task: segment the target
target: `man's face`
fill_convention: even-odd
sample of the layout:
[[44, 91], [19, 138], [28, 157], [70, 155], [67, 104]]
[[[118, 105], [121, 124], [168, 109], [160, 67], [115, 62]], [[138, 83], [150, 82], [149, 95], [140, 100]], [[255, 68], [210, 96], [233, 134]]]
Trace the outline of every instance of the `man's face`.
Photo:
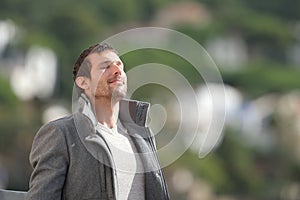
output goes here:
[[92, 65], [91, 70], [91, 77], [88, 81], [89, 89], [88, 93], [90, 93], [91, 97], [96, 99], [101, 98], [107, 98], [118, 101], [125, 97], [127, 90], [127, 77], [124, 71], [124, 66], [118, 55], [114, 51], [106, 50], [100, 53], [93, 53], [87, 57]]

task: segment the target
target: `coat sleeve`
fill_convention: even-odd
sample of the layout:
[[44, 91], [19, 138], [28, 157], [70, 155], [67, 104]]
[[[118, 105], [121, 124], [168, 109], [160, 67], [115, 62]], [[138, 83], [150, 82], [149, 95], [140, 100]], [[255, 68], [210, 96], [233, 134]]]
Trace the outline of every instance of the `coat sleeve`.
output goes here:
[[63, 188], [69, 163], [67, 146], [65, 137], [63, 133], [53, 122], [42, 127], [35, 136], [30, 154], [30, 162], [33, 168], [33, 171], [30, 178], [29, 189], [26, 199], [29, 200], [60, 200], [62, 197]]

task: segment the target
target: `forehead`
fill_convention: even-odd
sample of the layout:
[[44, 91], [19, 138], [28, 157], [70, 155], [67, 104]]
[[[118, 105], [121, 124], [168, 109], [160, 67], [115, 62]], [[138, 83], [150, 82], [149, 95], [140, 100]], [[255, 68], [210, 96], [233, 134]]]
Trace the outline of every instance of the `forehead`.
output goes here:
[[119, 56], [113, 51], [109, 50], [106, 50], [102, 52], [95, 52], [87, 56], [87, 57], [92, 64], [95, 63], [95, 64], [103, 62], [108, 61], [120, 60]]

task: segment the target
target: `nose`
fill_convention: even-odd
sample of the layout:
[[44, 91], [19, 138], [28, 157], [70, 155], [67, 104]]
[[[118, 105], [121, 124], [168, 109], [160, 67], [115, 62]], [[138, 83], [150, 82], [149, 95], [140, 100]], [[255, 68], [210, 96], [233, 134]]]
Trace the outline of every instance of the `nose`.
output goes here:
[[111, 63], [111, 69], [113, 70], [113, 74], [116, 75], [121, 75], [123, 71], [123, 64], [119, 61], [115, 61]]

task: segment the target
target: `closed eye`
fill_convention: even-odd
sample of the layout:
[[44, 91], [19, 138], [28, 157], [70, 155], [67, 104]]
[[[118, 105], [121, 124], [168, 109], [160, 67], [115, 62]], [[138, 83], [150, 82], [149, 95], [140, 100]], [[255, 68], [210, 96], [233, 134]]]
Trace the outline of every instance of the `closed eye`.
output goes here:
[[99, 69], [103, 70], [101, 69], [105, 69], [109, 68], [109, 67], [112, 62], [113, 61], [105, 61], [99, 64]]
[[122, 61], [118, 60], [116, 61], [112, 61], [109, 60], [105, 61], [99, 64], [99, 69], [104, 70], [104, 69], [108, 69], [112, 64], [114, 64], [121, 68], [123, 71], [123, 65]]

